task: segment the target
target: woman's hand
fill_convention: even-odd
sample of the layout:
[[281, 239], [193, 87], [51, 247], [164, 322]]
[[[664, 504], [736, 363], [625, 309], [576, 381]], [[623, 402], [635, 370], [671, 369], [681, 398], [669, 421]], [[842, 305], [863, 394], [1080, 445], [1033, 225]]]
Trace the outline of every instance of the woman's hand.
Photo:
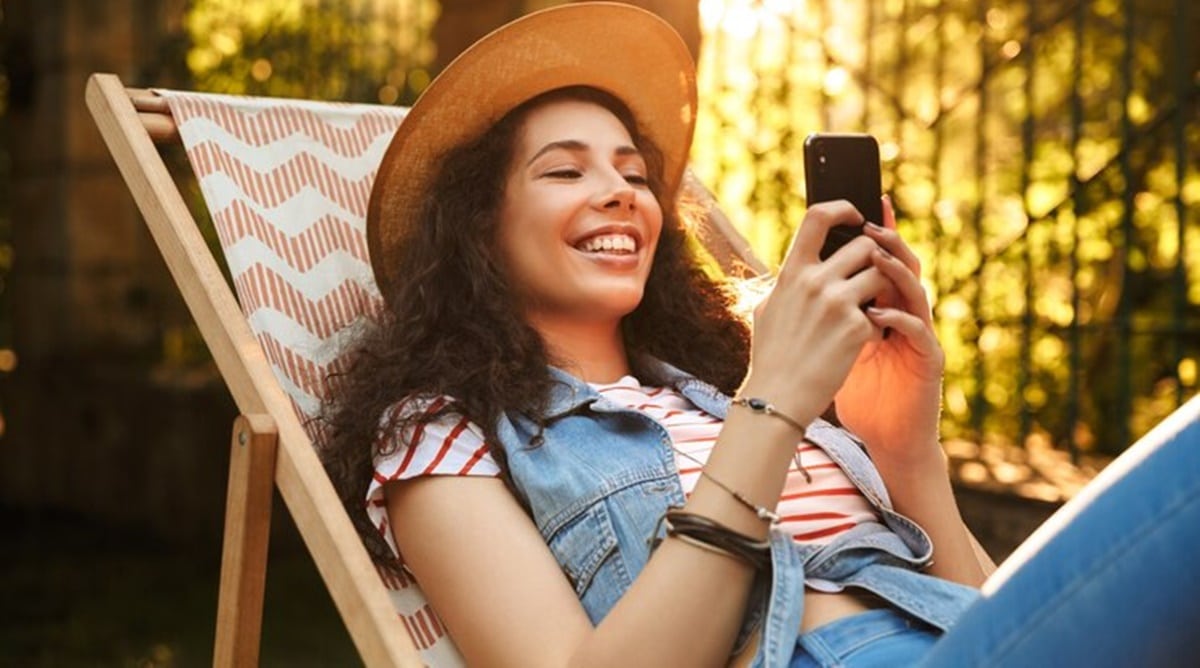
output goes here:
[[916, 256], [895, 231], [894, 214], [889, 201], [884, 202], [884, 226], [867, 226], [864, 233], [879, 245], [871, 256], [872, 266], [888, 279], [890, 286], [865, 313], [876, 328], [889, 333], [866, 343], [836, 396], [838, 418], [853, 432], [863, 438], [876, 456], [887, 456], [896, 460], [924, 458], [941, 451], [937, 449], [944, 354], [933, 331], [929, 303], [919, 280], [920, 266]]
[[860, 306], [893, 290], [895, 268], [873, 259], [881, 244], [875, 238], [865, 235], [855, 238], [823, 263], [818, 254], [829, 229], [837, 224], [860, 225], [864, 219], [852, 205], [844, 200], [817, 204], [809, 208], [799, 228], [770, 295], [755, 310], [750, 371], [741, 394], [765, 398], [796, 419], [806, 422], [823, 412], [843, 383], [866, 343], [880, 337], [881, 327]]

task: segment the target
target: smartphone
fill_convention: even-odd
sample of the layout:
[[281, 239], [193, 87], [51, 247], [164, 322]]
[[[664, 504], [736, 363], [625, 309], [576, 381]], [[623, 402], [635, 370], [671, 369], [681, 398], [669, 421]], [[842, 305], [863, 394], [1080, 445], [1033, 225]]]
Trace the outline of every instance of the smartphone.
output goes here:
[[[883, 225], [880, 158], [878, 142], [873, 136], [866, 134], [840, 133], [814, 133], [807, 137], [804, 144], [804, 156], [806, 191], [806, 201], [809, 206], [821, 202], [844, 199], [854, 205], [867, 221]], [[862, 226], [837, 225], [830, 230], [820, 252], [820, 259], [825, 259], [862, 232]]]

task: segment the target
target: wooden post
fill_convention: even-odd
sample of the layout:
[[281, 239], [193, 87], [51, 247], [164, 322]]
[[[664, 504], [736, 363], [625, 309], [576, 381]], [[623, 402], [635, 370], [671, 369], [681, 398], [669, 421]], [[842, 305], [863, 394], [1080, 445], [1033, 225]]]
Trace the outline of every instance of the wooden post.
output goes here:
[[276, 454], [278, 435], [275, 423], [267, 414], [241, 415], [235, 420], [232, 439], [213, 666], [258, 666]]

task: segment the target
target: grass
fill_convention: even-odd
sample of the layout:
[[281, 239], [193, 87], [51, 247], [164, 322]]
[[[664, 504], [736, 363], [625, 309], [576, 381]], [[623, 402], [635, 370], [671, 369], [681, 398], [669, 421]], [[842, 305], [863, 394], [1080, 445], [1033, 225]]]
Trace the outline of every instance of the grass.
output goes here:
[[[144, 535], [44, 513], [35, 517], [0, 509], [0, 519], [8, 530], [0, 557], [0, 665], [29, 666], [211, 666], [216, 612], [220, 546], [190, 547], [171, 546]], [[271, 553], [267, 579], [261, 657], [262, 666], [353, 666], [362, 665], [312, 562], [289, 526]]]

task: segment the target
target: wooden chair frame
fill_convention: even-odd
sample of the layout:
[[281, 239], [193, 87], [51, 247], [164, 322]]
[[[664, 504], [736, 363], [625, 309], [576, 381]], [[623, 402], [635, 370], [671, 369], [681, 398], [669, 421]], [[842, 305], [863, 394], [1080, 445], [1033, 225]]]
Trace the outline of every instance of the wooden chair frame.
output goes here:
[[425, 665], [408, 635], [285, 392], [278, 382], [153, 140], [170, 141], [178, 136], [164, 102], [149, 92], [126, 88], [116, 75], [96, 73], [89, 78], [85, 95], [88, 107], [153, 236], [242, 415], [234, 427], [214, 657], [214, 665], [257, 665], [271, 505], [271, 484], [276, 485], [364, 662], [368, 665], [420, 666]]
[[[214, 656], [214, 666], [258, 664], [273, 485], [277, 486], [363, 661], [368, 665], [421, 666], [423, 661], [389, 599], [375, 569], [325, 473], [312, 444], [274, 373], [154, 143], [178, 142], [178, 132], [165, 101], [150, 91], [126, 88], [116, 75], [97, 73], [88, 78], [86, 103], [156, 242], [241, 413], [233, 429]], [[708, 207], [707, 232], [701, 239], [725, 270], [761, 274], [766, 269], [754, 256], [746, 242], [714, 205], [708, 193], [692, 179], [690, 184]]]

